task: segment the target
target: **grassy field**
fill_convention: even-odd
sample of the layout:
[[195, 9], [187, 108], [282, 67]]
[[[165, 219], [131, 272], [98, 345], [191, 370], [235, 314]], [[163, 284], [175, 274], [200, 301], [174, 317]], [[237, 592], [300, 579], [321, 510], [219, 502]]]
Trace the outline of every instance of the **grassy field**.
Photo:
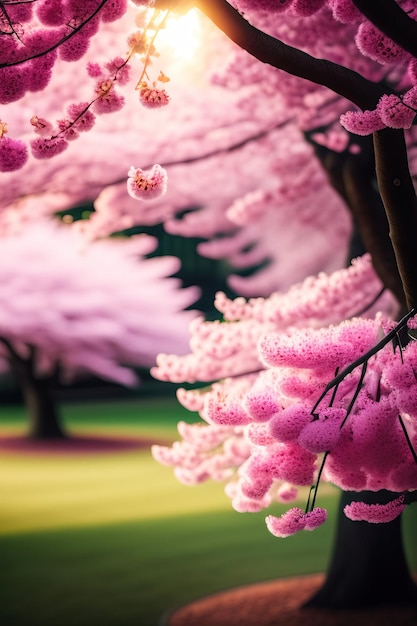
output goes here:
[[[329, 509], [329, 523], [313, 533], [303, 533], [285, 540], [274, 539], [265, 529], [264, 514], [238, 514], [232, 510], [221, 485], [211, 483], [189, 489], [176, 481], [171, 470], [154, 462], [149, 449], [119, 453], [72, 455], [43, 455], [4, 453], [0, 459], [0, 625], [6, 626], [155, 626], [165, 612], [194, 598], [229, 587], [273, 578], [323, 570], [327, 564], [333, 534], [337, 497], [327, 492], [319, 501]], [[173, 439], [177, 419], [194, 419], [171, 399], [161, 399], [97, 404], [69, 405], [62, 408], [65, 421], [72, 433], [114, 433]], [[4, 407], [0, 413], [0, 433], [23, 432], [25, 425], [20, 407]], [[277, 505], [275, 513], [285, 510]]]

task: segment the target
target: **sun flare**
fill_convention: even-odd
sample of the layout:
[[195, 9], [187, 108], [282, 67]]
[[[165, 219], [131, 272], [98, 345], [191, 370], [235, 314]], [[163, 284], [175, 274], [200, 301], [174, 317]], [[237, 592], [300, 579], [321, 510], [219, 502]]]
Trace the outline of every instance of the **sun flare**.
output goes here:
[[168, 17], [166, 25], [158, 34], [158, 47], [168, 51], [179, 60], [191, 60], [201, 43], [201, 24], [199, 15], [197, 9], [192, 9], [184, 15]]

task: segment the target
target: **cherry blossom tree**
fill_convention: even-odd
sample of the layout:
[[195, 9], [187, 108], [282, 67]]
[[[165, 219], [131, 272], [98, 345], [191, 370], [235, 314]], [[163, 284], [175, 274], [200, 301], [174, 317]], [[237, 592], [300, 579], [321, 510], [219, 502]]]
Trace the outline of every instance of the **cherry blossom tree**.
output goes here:
[[[359, 108], [340, 117], [345, 129], [364, 137], [374, 133], [374, 150], [380, 206], [374, 204], [360, 175], [352, 190], [362, 211], [360, 231], [367, 246], [371, 249], [370, 227], [375, 226], [377, 241], [372, 249], [375, 268], [408, 312], [397, 325], [385, 317], [351, 319], [323, 329], [314, 328], [316, 312], [307, 300], [303, 329], [297, 330], [298, 316], [284, 324], [274, 305], [280, 298], [232, 302], [220, 298], [221, 309], [235, 325], [196, 325], [191, 343], [192, 353], [187, 357], [160, 356], [155, 375], [164, 379], [189, 381], [217, 379], [216, 364], [225, 380], [213, 384], [207, 394], [179, 392], [180, 400], [199, 414], [208, 425], [179, 426], [183, 441], [170, 449], [154, 448], [156, 459], [176, 467], [176, 475], [187, 484], [211, 478], [228, 481], [226, 491], [238, 511], [258, 511], [269, 506], [276, 497], [289, 500], [295, 496], [294, 485], [314, 485], [305, 512], [296, 506], [279, 518], [269, 515], [266, 519], [268, 530], [281, 538], [303, 529], [312, 530], [326, 521], [326, 511], [315, 506], [318, 483], [323, 477], [346, 491], [343, 508], [349, 520], [369, 522], [352, 538], [350, 522], [341, 521], [335, 552], [326, 583], [309, 604], [339, 607], [416, 599], [416, 589], [409, 576], [399, 536], [399, 518], [406, 505], [416, 500], [415, 401], [415, 368], [412, 364], [415, 342], [406, 342], [415, 327], [415, 238], [416, 204], [407, 155], [412, 165], [413, 123], [415, 117], [414, 46], [387, 22], [400, 13], [408, 32], [417, 32], [413, 23], [414, 2], [385, 3], [376, 10], [368, 3], [332, 2], [333, 16], [354, 25], [354, 40], [361, 54], [385, 65], [395, 64], [396, 80], [372, 80], [332, 61], [322, 61], [283, 44], [280, 40], [251, 25], [245, 18], [256, 20], [258, 11], [274, 12], [289, 9], [303, 17], [322, 9], [325, 2], [239, 2], [237, 8], [245, 11], [245, 17], [222, 1], [198, 4], [233, 40], [263, 62], [325, 86], [354, 103]], [[390, 236], [394, 254], [385, 267], [377, 262]], [[325, 301], [329, 309], [335, 296], [329, 283]], [[313, 140], [330, 144], [333, 139], [314, 132]], [[280, 302], [285, 310], [298, 291], [290, 290], [287, 301]], [[408, 154], [402, 131], [411, 128]], [[347, 188], [338, 187], [348, 199]], [[237, 347], [239, 338], [245, 357]], [[282, 21], [284, 31], [289, 20]], [[385, 336], [379, 343], [381, 330]]]
[[30, 424], [29, 435], [34, 438], [57, 438], [65, 435], [53, 397], [53, 385], [69, 383], [81, 376], [92, 375], [127, 386], [135, 386], [139, 382], [134, 367], [152, 367], [158, 352], [171, 345], [174, 350], [185, 351], [188, 337], [188, 326], [194, 315], [193, 311], [183, 311], [199, 297], [195, 288], [180, 289], [178, 278], [167, 278], [178, 271], [179, 263], [175, 257], [144, 258], [156, 247], [155, 239], [144, 235], [125, 240], [107, 239], [88, 246], [69, 226], [48, 221], [37, 223], [2, 240], [2, 261], [0, 265], [1, 303], [0, 326], [0, 355], [2, 371], [11, 367], [18, 377], [26, 404]]
[[[157, 459], [176, 466], [179, 479], [194, 483], [209, 477], [225, 480], [238, 473], [227, 489], [237, 510], [259, 510], [269, 505], [274, 496], [277, 480], [284, 481], [278, 495], [284, 499], [294, 497], [294, 488], [286, 483], [311, 484], [317, 471], [319, 479], [325, 477], [349, 492], [375, 491], [376, 497], [345, 504], [344, 513], [351, 519], [384, 524], [368, 531], [359, 526], [353, 544], [361, 547], [349, 557], [342, 547], [353, 527], [341, 520], [335, 554], [325, 586], [311, 601], [312, 605], [347, 606], [370, 604], [385, 600], [415, 599], [416, 592], [407, 570], [398, 533], [398, 518], [406, 505], [415, 500], [416, 470], [415, 433], [413, 425], [415, 370], [412, 366], [405, 396], [410, 400], [407, 408], [399, 402], [415, 343], [402, 348], [400, 332], [414, 315], [415, 295], [415, 239], [415, 194], [411, 182], [402, 130], [410, 128], [416, 114], [413, 83], [414, 51], [387, 22], [400, 12], [394, 2], [378, 8], [378, 26], [395, 38], [404, 49], [399, 49], [360, 14], [352, 3], [333, 3], [334, 14], [344, 9], [344, 19], [360, 24], [355, 40], [361, 52], [385, 64], [390, 53], [408, 66], [409, 76], [398, 93], [394, 93], [393, 84], [381, 86], [381, 81], [365, 82], [361, 76], [305, 56], [252, 27], [225, 3], [204, 4], [204, 9], [240, 45], [265, 62], [330, 87], [359, 106], [358, 110], [341, 116], [345, 129], [364, 136], [373, 133], [379, 191], [385, 208], [405, 297], [398, 289], [393, 290], [410, 311], [393, 330], [386, 321], [376, 319], [370, 324], [355, 320], [319, 332], [288, 330], [259, 338], [247, 319], [265, 320], [274, 308], [254, 300], [246, 305], [240, 301], [225, 310], [239, 320], [238, 329], [197, 329], [191, 344], [193, 354], [181, 360], [162, 356], [155, 375], [180, 380], [194, 380], [193, 364], [204, 363], [196, 379], [214, 378], [216, 359], [223, 375], [239, 376], [214, 385], [204, 399], [180, 392], [181, 401], [198, 411], [209, 427], [179, 428], [184, 441], [170, 451], [155, 449]], [[272, 533], [283, 537], [303, 529], [311, 530], [325, 521], [325, 511], [315, 507], [315, 490], [305, 512], [296, 507], [280, 518], [267, 516], [267, 526]], [[238, 8], [279, 10], [286, 4], [306, 15], [315, 3], [241, 3]], [[245, 355], [252, 355], [252, 360], [236, 359], [237, 373], [231, 365], [238, 343], [247, 338]], [[367, 198], [365, 222], [376, 217], [360, 176], [362, 199]], [[388, 228], [378, 230], [379, 243], [386, 247]], [[255, 374], [257, 359], [268, 368], [268, 374]], [[384, 378], [398, 366], [398, 382]], [[377, 344], [377, 329], [383, 328], [387, 338]], [[394, 351], [386, 346], [396, 337], [401, 347]], [[393, 577], [387, 575], [387, 564], [395, 563]], [[415, 34], [414, 24], [403, 14], [410, 30]], [[413, 3], [402, 3], [413, 16]], [[366, 243], [366, 224], [359, 227]], [[355, 343], [354, 353], [341, 355]], [[316, 453], [324, 455], [318, 468]], [[207, 349], [203, 348], [202, 337], [206, 342], [212, 338]], [[363, 13], [372, 19], [372, 7]], [[378, 258], [378, 241], [372, 256]], [[384, 282], [392, 287], [383, 269]], [[320, 406], [327, 397], [327, 408]], [[320, 386], [324, 393], [316, 398]], [[340, 450], [345, 459], [337, 459]], [[401, 492], [396, 498], [391, 492]]]
[[[191, 132], [192, 146], [182, 147], [173, 159], [159, 157], [106, 176], [92, 190], [78, 189], [78, 199], [98, 195], [96, 214], [83, 230], [93, 238], [138, 221], [163, 221], [170, 231], [215, 238], [199, 248], [208, 255], [232, 258], [237, 265], [278, 258], [276, 232], [307, 204], [309, 208], [296, 223], [306, 222], [336, 238], [320, 257], [326, 234], [313, 245], [316, 267], [309, 261], [289, 270], [301, 254], [294, 244], [284, 247], [283, 276], [274, 262], [263, 275], [258, 293], [253, 281], [234, 280], [234, 286], [247, 295], [265, 296], [275, 288], [285, 289], [310, 272], [340, 268], [347, 249], [348, 230], [342, 207], [348, 208], [362, 245], [372, 256], [372, 269], [365, 258], [340, 274], [325, 274], [267, 298], [231, 301], [219, 294], [217, 304], [227, 323], [193, 322], [190, 356], [159, 356], [155, 376], [178, 381], [202, 380], [213, 383], [207, 393], [179, 391], [182, 403], [199, 412], [206, 424], [179, 428], [184, 441], [169, 449], [155, 448], [157, 459], [175, 466], [179, 479], [194, 483], [209, 477], [228, 481], [227, 492], [238, 511], [264, 510], [276, 496], [291, 500], [296, 485], [313, 485], [305, 511], [295, 506], [280, 518], [268, 514], [266, 527], [279, 538], [301, 530], [312, 530], [325, 521], [326, 512], [315, 503], [320, 480], [335, 482], [344, 492], [342, 517], [334, 556], [325, 585], [310, 604], [338, 607], [415, 599], [416, 594], [403, 553], [399, 527], [401, 511], [416, 498], [415, 343], [408, 340], [415, 335], [417, 203], [412, 178], [415, 169], [416, 59], [416, 3], [412, 0], [357, 1], [353, 0], [185, 0], [136, 0], [142, 16], [152, 9], [150, 20], [128, 38], [128, 52], [105, 63], [87, 62], [87, 75], [95, 81], [91, 93], [70, 103], [56, 124], [34, 112], [30, 121], [38, 137], [10, 139], [3, 121], [0, 144], [0, 164], [9, 188], [3, 212], [11, 222], [16, 200], [31, 189], [31, 181], [23, 175], [37, 158], [40, 171], [60, 170], [70, 151], [75, 155], [84, 132], [96, 127], [96, 116], [121, 110], [126, 99], [119, 89], [128, 83], [128, 68], [137, 53], [143, 64], [135, 87], [144, 109], [169, 110], [168, 74], [153, 69], [157, 33], [167, 24], [170, 10], [184, 12], [196, 6], [235, 43], [234, 58], [226, 68], [216, 68], [214, 79], [225, 103], [239, 107], [232, 125], [225, 105], [222, 109], [228, 132], [215, 136], [201, 115], [204, 133]], [[25, 93], [45, 88], [57, 64], [87, 58], [88, 41], [103, 21], [123, 20], [127, 12], [123, 2], [82, 4], [63, 2], [58, 16], [47, 2], [36, 4], [36, 19], [13, 16], [14, 6], [2, 5], [5, 28], [1, 103], [19, 102]], [[220, 155], [231, 171], [234, 155], [240, 157], [237, 186], [221, 188], [223, 201], [216, 194], [221, 178], [215, 177]], [[154, 162], [172, 164], [173, 196], [165, 195], [166, 170]], [[200, 174], [196, 192], [190, 192], [192, 165]], [[202, 207], [176, 220], [177, 211], [194, 206]], [[76, 188], [58, 199], [64, 204], [77, 196]], [[144, 198], [151, 199], [150, 209], [136, 209]], [[230, 141], [230, 129], [240, 130], [237, 141]], [[202, 137], [215, 149], [202, 152]], [[259, 147], [269, 159], [256, 162]], [[281, 141], [287, 151], [270, 150]], [[367, 306], [356, 306], [358, 293]], [[374, 302], [381, 313], [373, 314]]]
[[[392, 320], [399, 308], [391, 293], [383, 290], [367, 256], [355, 260], [349, 268], [307, 279], [284, 293], [277, 292], [268, 298], [230, 299], [219, 293], [215, 304], [224, 317], [224, 323], [198, 320], [192, 323], [191, 353], [183, 356], [160, 354], [153, 372], [154, 377], [173, 382], [207, 382], [210, 386], [195, 390], [178, 389], [178, 400], [189, 410], [198, 412], [202, 421], [193, 425], [178, 423], [181, 440], [170, 447], [153, 446], [153, 455], [160, 462], [174, 467], [176, 478], [190, 486], [209, 479], [226, 482], [225, 490], [237, 512], [256, 512], [272, 507], [266, 518], [267, 529], [276, 537], [286, 537], [302, 530], [313, 530], [326, 521], [327, 511], [317, 505], [320, 481], [326, 480], [343, 489], [342, 512], [334, 554], [325, 585], [309, 603], [313, 606], [341, 608], [415, 599], [415, 594], [401, 541], [400, 513], [416, 499], [417, 457], [416, 452], [415, 409], [414, 342], [394, 351], [390, 342], [398, 336], [399, 326]], [[295, 501], [299, 488], [312, 485], [305, 510], [295, 505], [279, 518], [273, 515], [273, 503]], [[401, 323], [402, 329], [411, 318], [409, 313]], [[387, 335], [378, 343], [381, 332]]]

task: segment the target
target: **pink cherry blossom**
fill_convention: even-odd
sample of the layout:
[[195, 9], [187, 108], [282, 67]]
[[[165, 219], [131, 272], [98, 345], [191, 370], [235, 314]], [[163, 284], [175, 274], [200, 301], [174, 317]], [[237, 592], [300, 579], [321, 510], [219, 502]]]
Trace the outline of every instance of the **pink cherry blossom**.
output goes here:
[[279, 441], [284, 442], [297, 440], [301, 432], [311, 419], [311, 411], [308, 405], [295, 402], [286, 408], [274, 415], [270, 422], [270, 431], [272, 436]]
[[71, 141], [76, 140], [79, 136], [79, 134], [75, 128], [71, 120], [67, 119], [57, 120], [57, 124], [59, 131], [60, 135], [67, 141]]
[[101, 67], [97, 62], [93, 62], [89, 61], [86, 66], [86, 69], [89, 76], [93, 78], [98, 78], [102, 76], [103, 72]]
[[334, 18], [345, 24], [361, 22], [365, 19], [362, 14], [359, 10], [354, 4], [352, 0], [332, 0], [328, 3], [331, 6]]
[[397, 44], [386, 36], [380, 31], [370, 22], [365, 21], [359, 25], [356, 37], [356, 43], [360, 51], [365, 55], [383, 64], [390, 63], [397, 63], [409, 58], [409, 54]]
[[416, 111], [403, 104], [400, 98], [394, 94], [389, 95], [385, 94], [381, 98], [377, 106], [377, 111], [382, 121], [388, 126], [394, 128], [410, 128], [416, 115]]
[[131, 68], [122, 57], [118, 56], [113, 59], [105, 64], [105, 67], [111, 76], [116, 76], [119, 85], [124, 85], [129, 82]]
[[60, 137], [51, 138], [39, 137], [39, 138], [31, 140], [30, 144], [32, 153], [35, 158], [40, 159], [47, 159], [52, 158], [66, 150], [68, 146], [67, 142], [64, 138]]
[[318, 11], [326, 4], [326, 0], [293, 0], [291, 7], [292, 11], [297, 15], [303, 17], [307, 17], [314, 14]]
[[61, 44], [59, 48], [59, 55], [62, 60], [72, 62], [77, 61], [83, 57], [86, 53], [89, 47], [90, 43], [89, 38], [85, 34], [83, 30], [74, 35], [69, 39]]
[[345, 129], [352, 133], [365, 136], [373, 133], [374, 131], [383, 129], [387, 124], [381, 119], [380, 112], [377, 110], [369, 111], [367, 110], [363, 112], [357, 111], [349, 111], [341, 115], [340, 122]]
[[106, 114], [115, 112], [121, 110], [125, 104], [125, 100], [124, 96], [116, 91], [112, 80], [105, 80], [98, 83], [96, 87], [96, 92], [98, 96], [94, 101], [93, 106], [94, 112], [98, 114]]
[[262, 422], [269, 421], [274, 414], [281, 409], [281, 407], [275, 395], [271, 389], [265, 388], [258, 392], [255, 390], [246, 395], [245, 400], [245, 405], [252, 419], [256, 421]]
[[127, 0], [111, 0], [105, 4], [100, 14], [100, 18], [105, 22], [111, 22], [117, 20], [122, 17], [125, 13], [127, 9]]
[[3, 136], [0, 139], [0, 172], [9, 172], [21, 169], [24, 166], [28, 159], [28, 152], [26, 144], [21, 140]]
[[345, 506], [344, 511], [346, 516], [353, 521], [366, 521], [372, 523], [386, 523], [391, 521], [398, 517], [402, 513], [406, 506], [404, 503], [404, 495], [400, 495], [386, 504], [367, 504], [363, 502], [353, 502], [350, 504]]
[[417, 59], [415, 58], [411, 58], [408, 65], [408, 73], [410, 77], [412, 83], [415, 85], [417, 84]]
[[74, 127], [77, 132], [86, 132], [90, 130], [94, 126], [96, 119], [95, 115], [88, 109], [89, 103], [85, 102], [82, 102], [78, 104], [72, 104], [67, 107], [67, 112], [68, 116], [72, 121]]
[[170, 99], [168, 94], [165, 89], [144, 87], [140, 90], [139, 94], [139, 98], [142, 105], [148, 108], [158, 108], [163, 107], [169, 104]]
[[60, 26], [65, 20], [67, 16], [67, 8], [62, 0], [37, 0], [35, 10], [37, 16], [41, 23], [47, 26]]
[[35, 115], [29, 120], [34, 129], [37, 134], [44, 137], [50, 137], [53, 133], [53, 125], [48, 121], [43, 118], [41, 118]]
[[276, 366], [284, 363], [289, 366], [304, 368], [316, 368], [320, 366], [330, 372], [353, 361], [372, 347], [376, 343], [378, 324], [376, 320], [365, 320], [357, 318], [342, 323], [338, 326], [314, 330], [294, 330], [288, 337], [280, 334], [272, 334], [263, 336], [259, 343], [259, 348], [262, 359], [269, 365]]
[[297, 441], [302, 447], [311, 452], [316, 453], [330, 451], [334, 448], [341, 436], [340, 428], [340, 424], [332, 420], [328, 421], [315, 420], [310, 422], [304, 427], [299, 436]]
[[316, 508], [312, 511], [308, 513], [304, 513], [299, 507], [294, 507], [279, 517], [270, 515], [266, 517], [267, 528], [274, 536], [284, 538], [295, 534], [303, 530], [312, 530], [323, 524], [326, 520], [327, 516], [327, 510], [320, 508]]
[[166, 193], [168, 176], [166, 170], [156, 163], [149, 171], [144, 171], [140, 168], [136, 168], [132, 165], [128, 172], [127, 188], [129, 195], [133, 198], [141, 200], [152, 200], [161, 196]]

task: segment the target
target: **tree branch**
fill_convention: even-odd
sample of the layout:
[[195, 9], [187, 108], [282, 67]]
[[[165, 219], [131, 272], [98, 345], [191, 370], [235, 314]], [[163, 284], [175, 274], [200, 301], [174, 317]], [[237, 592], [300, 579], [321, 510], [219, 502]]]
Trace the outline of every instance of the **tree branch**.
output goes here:
[[260, 61], [299, 77], [326, 87], [355, 104], [363, 110], [374, 108], [385, 91], [382, 86], [366, 79], [356, 72], [325, 59], [318, 59], [302, 51], [287, 45], [282, 42], [252, 26], [246, 19], [225, 0], [195, 0], [194, 4], [205, 14], [234, 42]]
[[[386, 92], [383, 87], [364, 78], [352, 70], [326, 60], [317, 59], [299, 50], [289, 46], [259, 30], [250, 24], [225, 0], [195, 0], [195, 5], [207, 15], [229, 38], [256, 58], [265, 63], [294, 75], [324, 86], [354, 103], [362, 109], [374, 109], [381, 95]], [[408, 166], [404, 135], [401, 130], [385, 129], [374, 133], [374, 145], [378, 186], [387, 216], [390, 230], [390, 235], [408, 307], [413, 310], [417, 305], [417, 201]], [[389, 0], [385, 0], [384, 6], [389, 5]]]
[[417, 22], [410, 18], [394, 0], [363, 0], [353, 0], [353, 4], [382, 32], [414, 56], [417, 56]]
[[27, 362], [27, 361], [31, 359], [25, 359], [17, 352], [12, 344], [8, 339], [4, 337], [0, 337], [0, 341], [6, 348], [10, 354], [10, 356], [11, 360], [15, 363], [23, 364]]
[[108, 1], [109, 0], [101, 0], [99, 5], [80, 25], [75, 27], [66, 35], [62, 37], [59, 41], [45, 49], [40, 52], [35, 53], [31, 54], [28, 57], [14, 60], [11, 60], [4, 63], [0, 63], [0, 69], [8, 67], [16, 66], [31, 60], [37, 58], [41, 57], [58, 48], [62, 44], [68, 40], [81, 30], [83, 27], [95, 17]]
[[316, 155], [320, 161], [330, 183], [343, 199], [350, 211], [353, 219], [365, 248], [371, 255], [374, 268], [383, 283], [395, 296], [401, 305], [405, 305], [405, 298], [393, 248], [389, 233], [389, 226], [382, 201], [375, 184], [375, 164], [372, 141], [371, 137], [355, 137], [355, 142], [360, 144], [361, 150], [359, 154], [352, 154], [347, 150], [343, 153], [336, 153], [322, 146], [316, 145], [312, 136], [314, 133], [304, 133], [308, 141], [314, 146]]
[[374, 144], [377, 180], [390, 228], [390, 236], [394, 249], [398, 267], [402, 281], [407, 303], [409, 309], [417, 307], [417, 247], [416, 243], [417, 225], [417, 200], [408, 165], [407, 152], [403, 130], [392, 129], [388, 128], [374, 133]]

